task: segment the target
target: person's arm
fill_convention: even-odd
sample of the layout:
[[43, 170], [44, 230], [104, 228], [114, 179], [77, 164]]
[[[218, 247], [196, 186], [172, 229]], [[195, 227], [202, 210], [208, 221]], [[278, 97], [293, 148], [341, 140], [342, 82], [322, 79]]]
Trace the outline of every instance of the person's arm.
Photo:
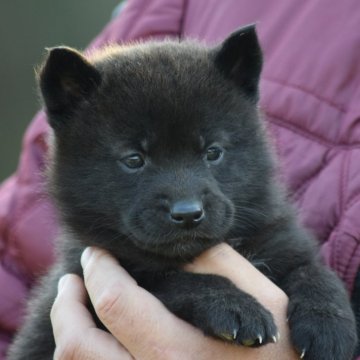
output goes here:
[[205, 336], [198, 330], [175, 316], [166, 309], [162, 303], [136, 283], [122, 267], [107, 253], [98, 249], [87, 251], [82, 258], [86, 288], [96, 312], [100, 319], [112, 334], [97, 329], [86, 308], [86, 292], [82, 281], [74, 275], [68, 275], [61, 281], [60, 290], [53, 307], [51, 316], [56, 343], [56, 359], [127, 359], [131, 358], [148, 360], [155, 359], [244, 359], [253, 360], [268, 359], [285, 360], [298, 359], [299, 355], [294, 352], [289, 342], [286, 320], [287, 297], [283, 292], [257, 270], [246, 260], [228, 246], [223, 244], [206, 252], [192, 264], [188, 266], [187, 270], [195, 272], [220, 274], [229, 277], [234, 283], [254, 296], [272, 312], [281, 334], [280, 340], [275, 344], [270, 344], [256, 349], [237, 346]]

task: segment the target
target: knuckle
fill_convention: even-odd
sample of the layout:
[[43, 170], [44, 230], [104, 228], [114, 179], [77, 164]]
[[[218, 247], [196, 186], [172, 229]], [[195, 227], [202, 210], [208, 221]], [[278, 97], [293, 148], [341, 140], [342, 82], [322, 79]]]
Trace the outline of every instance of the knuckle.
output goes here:
[[63, 343], [57, 344], [54, 355], [54, 360], [80, 360], [84, 358], [82, 355], [81, 350], [81, 341], [79, 341], [76, 337], [75, 339], [71, 339], [65, 343]]
[[123, 316], [126, 312], [126, 300], [124, 300], [122, 292], [116, 287], [112, 287], [114, 288], [104, 290], [94, 302], [94, 307], [96, 312], [100, 319], [106, 323], [107, 325], [116, 319], [118, 319]]

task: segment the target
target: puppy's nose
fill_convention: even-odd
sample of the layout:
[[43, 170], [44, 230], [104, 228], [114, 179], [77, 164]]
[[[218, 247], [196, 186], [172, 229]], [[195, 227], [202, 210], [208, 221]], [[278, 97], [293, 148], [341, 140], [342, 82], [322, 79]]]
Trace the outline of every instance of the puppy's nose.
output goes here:
[[196, 200], [180, 200], [173, 203], [170, 209], [170, 217], [172, 222], [181, 227], [195, 227], [201, 223], [205, 216], [202, 203]]

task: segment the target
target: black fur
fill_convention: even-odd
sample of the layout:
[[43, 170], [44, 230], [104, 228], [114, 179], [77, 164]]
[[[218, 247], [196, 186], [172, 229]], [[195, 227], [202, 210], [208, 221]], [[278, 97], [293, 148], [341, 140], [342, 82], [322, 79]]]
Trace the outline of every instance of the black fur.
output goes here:
[[[37, 290], [25, 325], [10, 352], [9, 360], [53, 358], [54, 345], [48, 312], [56, 294], [56, 283], [60, 276], [70, 272], [82, 275], [79, 259], [84, 246], [95, 245], [109, 250], [140, 284], [157, 296], [172, 311], [212, 336], [221, 337], [235, 334], [234, 343], [263, 338], [262, 345], [271, 342], [277, 331], [271, 314], [252, 297], [238, 289], [228, 280], [218, 276], [186, 273], [180, 267], [216, 243], [225, 242], [260, 266], [260, 270], [286, 292], [290, 300], [288, 315], [292, 341], [299, 354], [305, 349], [305, 360], [350, 360], [356, 341], [355, 321], [345, 291], [336, 276], [322, 265], [316, 255], [315, 242], [307, 232], [299, 226], [273, 173], [274, 167], [257, 108], [258, 81], [261, 70], [262, 59], [254, 25], [234, 32], [222, 45], [209, 49], [193, 42], [155, 42], [108, 49], [88, 60], [70, 48], [52, 49], [39, 75], [41, 89], [55, 141], [49, 173], [51, 192], [59, 210], [63, 229], [59, 261]], [[180, 224], [171, 209], [183, 203], [200, 204], [203, 218], [197, 223]]]

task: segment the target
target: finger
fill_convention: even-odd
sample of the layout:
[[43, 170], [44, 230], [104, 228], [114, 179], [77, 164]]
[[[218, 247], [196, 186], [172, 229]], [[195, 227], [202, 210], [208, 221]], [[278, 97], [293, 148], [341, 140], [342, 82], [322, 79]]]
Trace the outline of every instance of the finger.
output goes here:
[[86, 303], [87, 297], [86, 290], [81, 279], [75, 275], [69, 274], [60, 279], [58, 289], [58, 295], [56, 298], [51, 311], [51, 318], [56, 346], [55, 359], [59, 358], [64, 359], [105, 359], [131, 359], [130, 354], [111, 335], [104, 331], [97, 329], [91, 315], [86, 307]]
[[[61, 278], [58, 285], [58, 294], [53, 305], [50, 315], [52, 323], [55, 340], [61, 339], [69, 333], [76, 333], [89, 328], [97, 328], [92, 318], [85, 305], [86, 301], [86, 290], [81, 280], [78, 276], [69, 273]], [[68, 317], [64, 315], [69, 314]]]
[[100, 319], [109, 330], [129, 351], [137, 359], [159, 359], [184, 358], [185, 349], [184, 344], [191, 349], [197, 349], [207, 341], [200, 331], [179, 319], [169, 312], [159, 300], [137, 285], [127, 272], [109, 255], [104, 251], [93, 248], [92, 250], [88, 249], [82, 256], [85, 284], [96, 312]]

